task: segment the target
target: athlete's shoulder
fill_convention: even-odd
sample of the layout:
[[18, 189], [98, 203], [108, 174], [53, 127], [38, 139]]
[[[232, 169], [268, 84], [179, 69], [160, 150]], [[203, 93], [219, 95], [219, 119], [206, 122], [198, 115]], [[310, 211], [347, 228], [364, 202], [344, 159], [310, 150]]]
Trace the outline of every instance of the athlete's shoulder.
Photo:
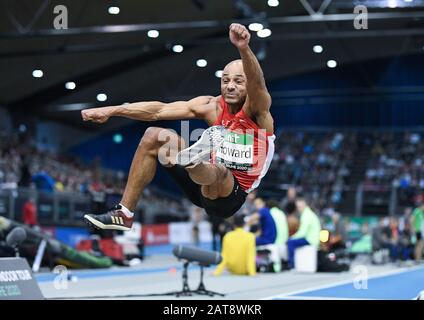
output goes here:
[[197, 105], [195, 106], [202, 105], [206, 105], [215, 103], [216, 97], [207, 95], [201, 95], [203, 96], [198, 96], [194, 98], [191, 99], [190, 102], [193, 105]]

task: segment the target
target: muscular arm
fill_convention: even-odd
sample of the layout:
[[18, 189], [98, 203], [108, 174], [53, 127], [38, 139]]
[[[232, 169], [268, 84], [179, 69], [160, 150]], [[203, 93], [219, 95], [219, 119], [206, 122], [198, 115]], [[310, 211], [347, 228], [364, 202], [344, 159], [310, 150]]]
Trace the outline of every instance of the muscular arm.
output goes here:
[[249, 103], [249, 109], [254, 114], [259, 113], [268, 112], [271, 104], [271, 98], [266, 87], [262, 70], [256, 57], [249, 46], [250, 38], [250, 34], [246, 27], [240, 24], [233, 23], [230, 27], [229, 35], [231, 41], [237, 48], [241, 57], [247, 84], [246, 85], [248, 98], [251, 103]]
[[258, 61], [256, 57], [248, 45], [246, 48], [239, 48], [239, 52], [242, 60], [244, 72], [245, 72], [247, 83], [246, 85], [247, 89], [248, 97], [250, 101], [249, 106], [252, 112], [255, 113], [269, 110], [271, 103], [271, 97], [267, 90], [264, 77], [263, 72]]
[[245, 26], [238, 24], [231, 24], [229, 35], [231, 41], [237, 48], [241, 57], [244, 71], [246, 78], [246, 83], [247, 97], [245, 105], [245, 110], [250, 117], [256, 119], [256, 123], [262, 128], [264, 128], [269, 132], [273, 132], [273, 120], [269, 110], [272, 102], [271, 97], [266, 87], [265, 81], [261, 67], [256, 57], [249, 46], [250, 38], [250, 33]]
[[82, 117], [84, 121], [91, 121], [99, 123], [105, 123], [111, 116], [123, 117], [135, 120], [148, 121], [194, 119], [201, 119], [209, 122], [215, 115], [216, 109], [216, 98], [212, 96], [201, 96], [187, 101], [178, 101], [170, 103], [165, 103], [157, 101], [139, 102], [125, 105], [97, 108], [82, 110]]

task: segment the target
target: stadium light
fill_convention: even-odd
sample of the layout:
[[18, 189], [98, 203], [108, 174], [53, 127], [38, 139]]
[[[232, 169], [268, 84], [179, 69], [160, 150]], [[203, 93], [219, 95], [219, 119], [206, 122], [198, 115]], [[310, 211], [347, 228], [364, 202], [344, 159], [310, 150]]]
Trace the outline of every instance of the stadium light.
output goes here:
[[316, 53], [322, 53], [323, 51], [323, 47], [320, 45], [314, 45], [313, 48], [313, 52]]
[[65, 84], [65, 88], [69, 90], [73, 90], [77, 87], [76, 86], [75, 82], [66, 82]]
[[327, 62], [327, 66], [330, 68], [335, 68], [337, 66], [337, 62], [334, 60], [328, 60]]
[[262, 29], [257, 32], [257, 36], [261, 38], [265, 38], [270, 36], [272, 33], [270, 29]]
[[43, 71], [38, 69], [34, 70], [33, 69], [32, 76], [35, 78], [39, 78], [43, 77]]
[[150, 30], [147, 32], [147, 36], [151, 38], [158, 38], [159, 36], [159, 31], [157, 30]]
[[101, 102], [103, 102], [107, 100], [107, 95], [103, 93], [101, 93], [97, 95], [97, 100]]
[[181, 45], [175, 45], [172, 47], [172, 51], [176, 53], [181, 53], [184, 49], [185, 48]]
[[223, 71], [222, 70], [218, 70], [215, 72], [215, 76], [218, 78], [221, 78], [222, 76]]
[[108, 13], [112, 15], [116, 15], [120, 13], [120, 8], [116, 6], [112, 6], [108, 8]]
[[207, 66], [207, 60], [203, 59], [198, 59], [196, 62], [196, 64], [197, 66], [202, 68]]
[[248, 25], [249, 30], [250, 30], [254, 32], [257, 32], [263, 29], [265, 27], [260, 23], [252, 23]]
[[268, 6], [273, 7], [277, 7], [279, 5], [279, 1], [277, 0], [268, 0]]

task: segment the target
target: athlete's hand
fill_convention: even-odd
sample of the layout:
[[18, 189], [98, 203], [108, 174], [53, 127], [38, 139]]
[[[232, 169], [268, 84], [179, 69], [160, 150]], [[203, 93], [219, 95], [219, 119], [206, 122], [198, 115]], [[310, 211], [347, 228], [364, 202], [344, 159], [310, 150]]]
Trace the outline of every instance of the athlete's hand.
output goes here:
[[242, 49], [246, 48], [249, 44], [250, 38], [250, 34], [248, 30], [245, 26], [242, 25], [237, 23], [234, 23], [230, 25], [229, 30], [229, 35], [231, 43], [237, 47], [238, 49]]
[[86, 109], [81, 111], [82, 117], [84, 121], [91, 121], [97, 123], [103, 123], [107, 121], [111, 115], [111, 111], [110, 107], [100, 107], [102, 108], [98, 108]]

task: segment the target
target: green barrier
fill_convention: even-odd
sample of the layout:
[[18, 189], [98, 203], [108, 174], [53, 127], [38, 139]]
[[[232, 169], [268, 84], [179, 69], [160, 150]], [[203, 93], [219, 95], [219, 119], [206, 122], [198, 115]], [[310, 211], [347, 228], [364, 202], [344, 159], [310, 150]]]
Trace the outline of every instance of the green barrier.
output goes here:
[[87, 252], [78, 251], [70, 247], [63, 245], [61, 245], [60, 257], [66, 260], [72, 264], [80, 267], [99, 268], [107, 268], [111, 267], [113, 263], [111, 259], [107, 257], [97, 257]]
[[45, 240], [49, 249], [51, 249], [55, 256], [56, 262], [74, 268], [108, 268], [113, 265], [113, 261], [108, 257], [98, 257], [87, 252], [75, 250], [71, 247], [52, 238], [44, 232], [37, 231], [27, 226], [12, 220], [0, 216], [0, 231], [2, 230], [9, 231], [18, 226], [26, 230], [27, 236], [26, 243], [31, 243], [35, 246], [43, 240]]

